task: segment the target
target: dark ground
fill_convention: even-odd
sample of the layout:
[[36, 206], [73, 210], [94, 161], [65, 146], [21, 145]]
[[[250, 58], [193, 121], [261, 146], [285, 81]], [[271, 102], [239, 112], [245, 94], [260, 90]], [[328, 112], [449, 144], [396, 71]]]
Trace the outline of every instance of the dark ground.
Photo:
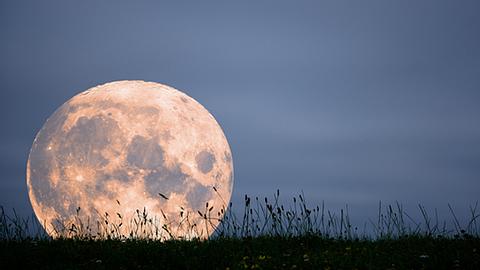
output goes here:
[[0, 269], [180, 269], [353, 269], [480, 269], [480, 239], [471, 237], [444, 238], [424, 237], [406, 237], [394, 240], [336, 240], [310, 236], [296, 238], [274, 237], [235, 239], [220, 239], [204, 241], [168, 241], [163, 243], [155, 241], [121, 241], [117, 240], [89, 241], [72, 240], [0, 241]]

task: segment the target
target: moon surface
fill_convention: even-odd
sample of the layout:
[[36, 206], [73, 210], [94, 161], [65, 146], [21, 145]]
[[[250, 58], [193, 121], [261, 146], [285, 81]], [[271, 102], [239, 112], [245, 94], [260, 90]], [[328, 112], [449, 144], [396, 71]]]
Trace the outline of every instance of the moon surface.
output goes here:
[[[94, 87], [73, 97], [56, 110], [48, 119], [37, 135], [32, 146], [27, 165], [27, 182], [31, 204], [38, 219], [50, 235], [57, 236], [72, 228], [93, 234], [112, 230], [124, 236], [137, 236], [163, 238], [167, 236], [207, 238], [219, 223], [230, 200], [233, 183], [233, 164], [230, 148], [222, 129], [214, 118], [203, 106], [187, 95], [171, 87], [157, 83], [140, 81], [117, 81]], [[142, 221], [151, 228], [138, 232], [138, 223], [144, 212], [149, 216]]]

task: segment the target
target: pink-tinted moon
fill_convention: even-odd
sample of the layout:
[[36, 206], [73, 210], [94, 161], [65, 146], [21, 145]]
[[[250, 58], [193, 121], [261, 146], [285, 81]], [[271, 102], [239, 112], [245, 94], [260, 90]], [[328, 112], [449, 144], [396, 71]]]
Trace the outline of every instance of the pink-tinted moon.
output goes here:
[[[167, 229], [177, 237], [207, 237], [218, 224], [231, 197], [233, 182], [233, 164], [230, 148], [222, 129], [214, 118], [203, 106], [187, 95], [173, 88], [157, 83], [138, 81], [118, 81], [94, 87], [73, 97], [65, 103], [51, 115], [35, 138], [27, 165], [27, 182], [30, 200], [36, 215], [49, 234], [58, 236], [63, 227], [81, 219], [83, 223], [89, 222], [92, 233], [98, 233], [99, 227], [97, 221], [104, 222], [106, 213], [111, 223], [124, 223], [117, 231], [126, 236], [134, 229], [133, 219], [137, 214], [137, 210], [145, 210], [158, 226], [169, 225]], [[205, 213], [207, 202], [212, 217], [207, 224], [198, 212]], [[142, 236], [152, 237], [151, 231]], [[194, 228], [186, 228], [186, 221]], [[162, 234], [161, 238], [169, 238]]]

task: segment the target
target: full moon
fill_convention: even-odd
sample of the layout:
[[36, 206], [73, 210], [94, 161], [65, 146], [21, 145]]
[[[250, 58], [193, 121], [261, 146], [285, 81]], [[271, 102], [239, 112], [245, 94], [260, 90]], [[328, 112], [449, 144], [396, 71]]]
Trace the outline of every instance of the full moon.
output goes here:
[[31, 204], [38, 219], [48, 234], [52, 236], [68, 236], [71, 232], [106, 237], [106, 234], [166, 239], [170, 237], [189, 238], [206, 238], [215, 230], [224, 214], [231, 197], [233, 182], [233, 165], [230, 147], [221, 128], [213, 116], [200, 104], [192, 98], [174, 88], [157, 83], [140, 81], [117, 81], [94, 87], [73, 97], [56, 110], [49, 118], [35, 137], [28, 160], [26, 177]]

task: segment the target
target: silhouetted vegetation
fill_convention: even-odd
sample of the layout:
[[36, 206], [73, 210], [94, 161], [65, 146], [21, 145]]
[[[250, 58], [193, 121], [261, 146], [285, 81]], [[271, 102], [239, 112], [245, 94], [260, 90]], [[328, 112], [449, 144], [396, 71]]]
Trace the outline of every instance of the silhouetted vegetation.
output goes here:
[[[293, 198], [288, 207], [280, 203], [278, 190], [272, 198], [252, 198], [245, 196], [242, 215], [236, 216], [232, 205], [217, 210], [206, 204], [205, 210], [194, 213], [180, 212], [178, 220], [158, 219], [150, 216], [145, 209], [135, 211], [132, 218], [128, 219], [114, 213], [106, 213], [92, 225], [79, 219], [66, 224], [56, 224], [55, 238], [49, 237], [35, 217], [21, 218], [14, 211], [9, 215], [0, 207], [0, 266], [41, 268], [128, 269], [132, 268], [211, 269], [292, 269], [296, 268], [327, 269], [480, 269], [480, 243], [477, 205], [470, 208], [470, 216], [465, 224], [461, 224], [451, 206], [451, 221], [439, 221], [436, 214], [430, 214], [422, 205], [418, 206], [423, 220], [415, 220], [404, 211], [401, 204], [385, 205], [379, 204], [377, 219], [366, 222], [361, 230], [351, 223], [347, 207], [335, 213], [325, 209], [324, 204], [310, 208], [302, 195]], [[210, 239], [204, 240], [191, 236], [206, 231], [214, 231], [213, 220], [221, 221]], [[180, 235], [180, 230], [189, 230], [191, 237]], [[121, 226], [128, 226], [127, 233], [121, 233]]]

